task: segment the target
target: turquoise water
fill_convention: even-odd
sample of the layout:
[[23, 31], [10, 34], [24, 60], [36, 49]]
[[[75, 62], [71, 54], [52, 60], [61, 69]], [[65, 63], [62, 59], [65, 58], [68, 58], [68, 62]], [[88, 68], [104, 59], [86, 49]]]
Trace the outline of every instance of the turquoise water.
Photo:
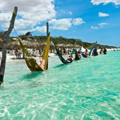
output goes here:
[[92, 57], [88, 59], [83, 58], [79, 61], [76, 61], [71, 64], [63, 65], [60, 61], [57, 56], [49, 58], [49, 70], [42, 72], [37, 72], [31, 73], [25, 64], [24, 60], [17, 61], [7, 62], [4, 82], [0, 88], [0, 120], [120, 120], [120, 51], [112, 51], [105, 55], [100, 55], [96, 57]]

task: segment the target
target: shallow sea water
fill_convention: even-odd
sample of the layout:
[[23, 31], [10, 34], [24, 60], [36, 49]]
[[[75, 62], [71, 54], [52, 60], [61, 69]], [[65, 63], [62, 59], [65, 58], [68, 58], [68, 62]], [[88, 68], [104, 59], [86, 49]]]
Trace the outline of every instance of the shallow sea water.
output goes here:
[[30, 72], [25, 63], [24, 60], [17, 61], [13, 60], [12, 62], [7, 62], [6, 67], [4, 82], [0, 87], [0, 120], [120, 120], [120, 51], [112, 51], [105, 55], [100, 55], [96, 57], [92, 57], [88, 59], [83, 58], [79, 61], [75, 61], [71, 64], [65, 65], [62, 64], [57, 56], [55, 57], [49, 57], [49, 70], [42, 72]]

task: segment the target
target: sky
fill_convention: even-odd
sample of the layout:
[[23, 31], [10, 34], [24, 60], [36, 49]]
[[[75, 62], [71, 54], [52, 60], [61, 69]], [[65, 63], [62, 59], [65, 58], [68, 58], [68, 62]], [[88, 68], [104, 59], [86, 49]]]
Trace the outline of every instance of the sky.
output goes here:
[[10, 22], [9, 22], [12, 16], [12, 13], [16, 5], [18, 8], [17, 16], [16, 18], [14, 27], [17, 32], [16, 36], [14, 29], [11, 33], [10, 36], [14, 36], [15, 37], [18, 35], [22, 35], [29, 31], [32, 32], [32, 36], [37, 36], [46, 35], [46, 22], [50, 23], [49, 24], [49, 28], [50, 34], [53, 37], [57, 37], [61, 36], [67, 38], [81, 39], [84, 42], [94, 43], [93, 42], [97, 41], [98, 44], [113, 46], [120, 47], [120, 0], [0, 0], [0, 31], [4, 31], [8, 29]]

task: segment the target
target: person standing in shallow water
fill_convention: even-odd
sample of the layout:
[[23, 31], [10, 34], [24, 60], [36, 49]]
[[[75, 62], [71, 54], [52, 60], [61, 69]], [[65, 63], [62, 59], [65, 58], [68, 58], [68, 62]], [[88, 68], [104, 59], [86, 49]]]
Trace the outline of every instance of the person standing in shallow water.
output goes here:
[[103, 51], [101, 47], [100, 54], [103, 54]]
[[15, 49], [15, 54], [17, 58], [18, 49]]
[[63, 51], [65, 56], [66, 52], [65, 48], [64, 47], [64, 49]]
[[41, 48], [39, 48], [39, 54], [41, 57]]
[[108, 49], [104, 48], [103, 53], [106, 54], [107, 54], [107, 50]]

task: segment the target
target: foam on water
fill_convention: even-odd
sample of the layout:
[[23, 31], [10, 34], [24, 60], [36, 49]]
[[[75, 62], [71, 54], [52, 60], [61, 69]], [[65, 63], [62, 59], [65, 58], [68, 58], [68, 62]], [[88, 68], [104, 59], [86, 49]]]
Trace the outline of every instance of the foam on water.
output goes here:
[[35, 72], [31, 73], [25, 64], [24, 60], [9, 62], [7, 63], [6, 67], [4, 83], [0, 87], [0, 120], [75, 120], [79, 120], [77, 119], [84, 120], [120, 120], [120, 51], [112, 51], [105, 55], [100, 55], [96, 57], [92, 57], [89, 59], [82, 58], [80, 61], [76, 61], [71, 64], [65, 65], [61, 64], [60, 60], [56, 57], [49, 58], [49, 70], [42, 72]]

